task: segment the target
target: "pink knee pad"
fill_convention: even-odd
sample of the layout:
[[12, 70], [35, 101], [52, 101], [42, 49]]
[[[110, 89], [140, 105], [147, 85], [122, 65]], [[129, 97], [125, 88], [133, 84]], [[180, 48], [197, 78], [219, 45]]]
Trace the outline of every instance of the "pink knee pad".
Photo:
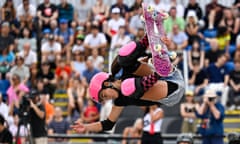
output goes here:
[[124, 96], [129, 96], [133, 94], [136, 90], [135, 83], [135, 79], [134, 78], [130, 78], [125, 80], [121, 83], [121, 91]]
[[119, 55], [122, 56], [127, 56], [131, 54], [136, 48], [136, 43], [133, 41], [129, 43], [122, 47], [119, 51]]

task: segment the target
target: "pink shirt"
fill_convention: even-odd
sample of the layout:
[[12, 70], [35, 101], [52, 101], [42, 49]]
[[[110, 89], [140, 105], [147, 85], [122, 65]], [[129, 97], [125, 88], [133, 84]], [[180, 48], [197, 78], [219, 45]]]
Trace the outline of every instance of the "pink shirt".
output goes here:
[[[8, 99], [8, 104], [10, 105], [15, 101], [19, 101], [19, 98], [14, 89], [13, 86], [10, 86], [7, 91]], [[29, 88], [25, 85], [22, 83], [18, 85], [18, 88], [20, 91], [29, 92]]]

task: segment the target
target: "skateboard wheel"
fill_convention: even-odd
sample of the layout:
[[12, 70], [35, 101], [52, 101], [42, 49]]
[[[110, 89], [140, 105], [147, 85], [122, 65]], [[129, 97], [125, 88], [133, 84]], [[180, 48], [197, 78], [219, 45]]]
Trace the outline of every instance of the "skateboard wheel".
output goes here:
[[163, 13], [163, 19], [165, 20], [169, 17], [168, 13]]
[[176, 52], [172, 51], [173, 52], [169, 52], [169, 56], [172, 60], [176, 59], [177, 55]]
[[154, 8], [153, 7], [149, 5], [147, 9], [148, 12], [150, 12], [154, 10]]
[[157, 11], [154, 11], [152, 14], [152, 18], [155, 19], [156, 19], [157, 15]]
[[155, 46], [154, 49], [155, 51], [160, 52], [162, 48], [163, 47], [159, 44]]

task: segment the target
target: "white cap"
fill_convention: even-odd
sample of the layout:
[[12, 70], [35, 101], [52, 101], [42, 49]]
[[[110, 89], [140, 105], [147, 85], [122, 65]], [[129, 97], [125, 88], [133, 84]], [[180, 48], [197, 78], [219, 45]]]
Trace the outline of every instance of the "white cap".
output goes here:
[[120, 9], [118, 7], [114, 7], [116, 8], [113, 8], [111, 12], [114, 13], [120, 13]]
[[191, 10], [187, 13], [187, 17], [194, 16], [192, 17], [196, 17], [196, 15], [195, 11]]

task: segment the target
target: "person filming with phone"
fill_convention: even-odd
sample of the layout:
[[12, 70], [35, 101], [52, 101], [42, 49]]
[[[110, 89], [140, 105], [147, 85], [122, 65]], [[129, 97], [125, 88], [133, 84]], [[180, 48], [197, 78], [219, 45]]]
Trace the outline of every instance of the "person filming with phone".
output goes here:
[[224, 128], [223, 124], [224, 116], [224, 106], [219, 102], [218, 98], [218, 94], [213, 90], [207, 90], [203, 97], [203, 102], [200, 107], [196, 112], [196, 115], [203, 120], [199, 128], [199, 132], [203, 137], [203, 139], [202, 144], [224, 144], [223, 142]]

